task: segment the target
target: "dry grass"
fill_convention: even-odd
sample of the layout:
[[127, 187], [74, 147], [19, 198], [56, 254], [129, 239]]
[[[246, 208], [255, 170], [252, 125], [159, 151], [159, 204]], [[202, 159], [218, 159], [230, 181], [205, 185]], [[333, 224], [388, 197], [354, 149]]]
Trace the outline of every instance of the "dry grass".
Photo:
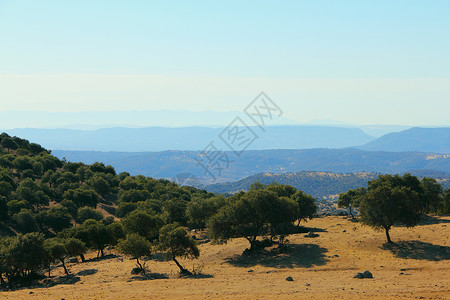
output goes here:
[[[200, 244], [201, 256], [198, 261], [183, 261], [191, 270], [193, 263], [204, 264], [203, 275], [192, 278], [178, 278], [176, 266], [171, 262], [162, 262], [159, 256], [146, 263], [153, 274], [148, 278], [129, 274], [135, 263], [127, 258], [113, 257], [102, 260], [70, 265], [71, 277], [66, 279], [57, 278], [58, 283], [51, 287], [40, 287], [0, 293], [0, 298], [21, 299], [25, 298], [38, 299], [197, 299], [213, 298], [226, 299], [236, 298], [245, 299], [387, 299], [395, 298], [411, 299], [450, 299], [450, 217], [431, 218], [423, 224], [411, 229], [401, 227], [392, 229], [392, 239], [398, 243], [393, 246], [386, 246], [383, 232], [378, 232], [342, 217], [327, 217], [311, 220], [307, 225], [318, 229], [319, 238], [306, 238], [301, 234], [291, 236], [289, 250], [286, 254], [272, 255], [268, 252], [249, 258], [240, 255], [248, 245], [243, 239], [235, 239], [224, 245]], [[353, 279], [353, 274], [367, 270], [373, 273], [374, 279]], [[291, 282], [285, 280], [289, 275], [295, 280]], [[54, 273], [62, 276], [62, 270], [58, 269]]]

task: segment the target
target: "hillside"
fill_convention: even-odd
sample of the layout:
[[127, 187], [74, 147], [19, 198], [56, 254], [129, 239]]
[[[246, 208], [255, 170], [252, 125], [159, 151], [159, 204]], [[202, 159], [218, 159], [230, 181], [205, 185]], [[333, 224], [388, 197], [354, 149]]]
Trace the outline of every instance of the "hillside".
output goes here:
[[[220, 142], [219, 136], [225, 128], [197, 127], [181, 127], [177, 128], [161, 127], [133, 128], [116, 127], [93, 130], [47, 129], [32, 129], [28, 128], [8, 130], [7, 134], [20, 136], [38, 143], [49, 149], [68, 150], [120, 151], [131, 152], [177, 150], [203, 150], [212, 140], [223, 150], [228, 150], [227, 146]], [[341, 148], [362, 145], [374, 139], [358, 128], [350, 128], [327, 126], [271, 126], [265, 128], [265, 132], [256, 127], [250, 127], [258, 137], [248, 148], [256, 150], [271, 149], [294, 149], [317, 148]]]
[[[414, 228], [396, 227], [391, 231], [397, 246], [386, 248], [384, 234], [342, 217], [325, 217], [312, 220], [305, 224], [320, 235], [316, 239], [305, 238], [303, 234], [294, 234], [289, 237], [290, 242], [286, 253], [277, 255], [267, 252], [252, 258], [243, 256], [242, 252], [249, 243], [243, 239], [234, 239], [223, 245], [203, 244], [199, 246], [201, 255], [199, 260], [181, 260], [187, 266], [203, 266], [202, 275], [191, 278], [178, 278], [177, 267], [171, 262], [163, 262], [159, 253], [147, 262], [153, 277], [158, 279], [148, 280], [143, 276], [130, 274], [131, 269], [135, 267], [135, 261], [115, 255], [96, 261], [94, 252], [87, 256], [88, 260], [83, 263], [69, 264], [71, 276], [64, 276], [61, 266], [53, 271], [56, 278], [35, 287], [0, 293], [2, 299], [110, 299], [258, 299], [449, 299], [450, 295], [450, 217], [434, 217]], [[373, 275], [373, 279], [352, 279], [353, 275], [368, 269]], [[287, 276], [294, 278], [292, 282], [286, 281]]]
[[450, 153], [450, 128], [420, 128], [416, 127], [399, 132], [390, 133], [357, 148], [362, 150], [399, 152], [406, 151], [440, 153]]
[[306, 170], [311, 171], [322, 171], [340, 173], [372, 172], [377, 173], [402, 173], [417, 170], [428, 170], [446, 172], [450, 172], [450, 157], [445, 155], [413, 152], [396, 152], [366, 151], [354, 149], [307, 149], [303, 150], [264, 150], [260, 151], [254, 150], [244, 151], [239, 158], [231, 152], [226, 152], [231, 161], [227, 168], [222, 169], [220, 174], [215, 172], [215, 180], [200, 167], [196, 167], [199, 152], [187, 151], [143, 152], [139, 153], [115, 152], [67, 151], [53, 151], [53, 154], [60, 158], [65, 158], [70, 161], [89, 163], [100, 161], [113, 166], [120, 172], [126, 171], [134, 175], [140, 174], [153, 177], [171, 179], [181, 173], [189, 173], [196, 176], [202, 183], [207, 184], [233, 181], [261, 173], [275, 173], [298, 172]]
[[117, 219], [120, 209], [116, 210], [118, 202], [136, 202], [152, 199], [152, 205], [151, 210], [169, 216], [167, 205], [175, 205], [185, 208], [187, 202], [193, 197], [197, 199], [210, 197], [214, 195], [190, 186], [181, 187], [174, 183], [167, 180], [148, 178], [141, 176], [133, 177], [126, 173], [117, 174], [112, 166], [96, 162], [91, 164], [74, 163], [61, 160], [54, 156], [46, 149], [35, 143], [31, 143], [27, 140], [2, 133], [0, 137], [0, 236], [22, 233], [38, 232], [42, 233], [47, 237], [53, 237], [63, 230], [68, 229], [90, 218], [103, 222], [107, 225]]

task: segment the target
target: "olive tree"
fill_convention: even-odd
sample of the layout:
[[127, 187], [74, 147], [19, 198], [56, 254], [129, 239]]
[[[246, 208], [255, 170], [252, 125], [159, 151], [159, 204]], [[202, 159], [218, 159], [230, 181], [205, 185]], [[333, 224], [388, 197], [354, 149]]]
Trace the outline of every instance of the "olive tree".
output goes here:
[[119, 252], [136, 258], [136, 262], [143, 274], [145, 275], [145, 264], [143, 265], [140, 261], [141, 257], [147, 256], [147, 257], [151, 255], [152, 251], [151, 252], [152, 247], [150, 242], [145, 238], [135, 233], [131, 233], [126, 236], [126, 238], [120, 241], [117, 246]]
[[177, 259], [177, 257], [191, 258], [198, 258], [200, 254], [198, 248], [194, 239], [188, 235], [187, 231], [183, 227], [176, 223], [164, 225], [160, 230], [158, 248], [161, 250], [166, 252], [166, 257], [173, 260], [180, 270], [180, 274], [191, 275], [192, 273], [186, 269], [181, 265]]

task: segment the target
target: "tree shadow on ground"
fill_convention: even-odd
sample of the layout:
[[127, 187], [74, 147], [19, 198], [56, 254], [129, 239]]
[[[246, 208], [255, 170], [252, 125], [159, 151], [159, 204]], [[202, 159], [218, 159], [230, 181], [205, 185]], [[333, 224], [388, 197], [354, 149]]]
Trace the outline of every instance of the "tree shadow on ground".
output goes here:
[[84, 276], [93, 275], [97, 273], [99, 271], [96, 269], [88, 269], [81, 271], [76, 274], [76, 275], [80, 276]]
[[184, 278], [193, 279], [199, 279], [214, 278], [214, 276], [210, 274], [196, 274], [192, 275], [182, 277]]
[[321, 228], [309, 227], [301, 227], [302, 229], [299, 233], [306, 233], [310, 232], [310, 231], [315, 233], [316, 232], [327, 232], [327, 230]]
[[415, 240], [416, 241], [403, 241], [392, 244], [385, 243], [382, 247], [385, 250], [389, 250], [397, 257], [407, 259], [427, 260], [432, 261], [450, 260], [450, 247], [444, 246], [436, 245]]
[[30, 289], [43, 288], [47, 288], [52, 287], [58, 285], [65, 285], [74, 284], [80, 281], [81, 279], [80, 277], [73, 274], [69, 274], [69, 275], [47, 278], [37, 281], [18, 283], [14, 283], [10, 285], [7, 284], [6, 286], [0, 289], [0, 291], [9, 290], [13, 291], [16, 290]]
[[108, 254], [103, 256], [97, 257], [96, 257], [89, 259], [85, 260], [85, 262], [92, 262], [106, 260], [108, 259], [119, 258], [119, 256], [114, 254]]
[[422, 216], [421, 220], [418, 225], [429, 225], [446, 223], [450, 223], [450, 220], [440, 218], [436, 216], [424, 215], [426, 216]]
[[259, 251], [249, 255], [246, 254], [236, 255], [227, 259], [226, 262], [237, 267], [249, 267], [257, 265], [261, 265], [266, 267], [283, 268], [290, 268], [301, 267], [308, 268], [314, 266], [326, 264], [328, 260], [325, 254], [328, 250], [315, 244], [293, 244], [291, 245], [287, 245], [287, 250], [283, 253], [279, 254], [266, 250]]
[[131, 277], [131, 280], [140, 281], [152, 280], [159, 279], [166, 279], [170, 278], [165, 274], [159, 273], [146, 273], [145, 275], [141, 274], [143, 275], [135, 276]]

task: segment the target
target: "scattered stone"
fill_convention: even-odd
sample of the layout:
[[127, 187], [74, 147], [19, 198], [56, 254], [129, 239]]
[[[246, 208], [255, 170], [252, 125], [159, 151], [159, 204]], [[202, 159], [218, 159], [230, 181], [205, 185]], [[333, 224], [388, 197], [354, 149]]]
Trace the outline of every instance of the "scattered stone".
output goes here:
[[198, 240], [197, 236], [196, 235], [192, 235], [192, 237], [194, 240]]
[[71, 258], [69, 261], [69, 263], [78, 263], [78, 258]]
[[340, 256], [336, 254], [332, 257], [338, 257]]
[[250, 273], [255, 271], [251, 269], [247, 271]]
[[358, 273], [354, 275], [353, 278], [361, 279], [365, 278], [364, 277], [363, 273]]
[[131, 270], [131, 274], [135, 275], [140, 273], [143, 271], [139, 268], [134, 268]]
[[286, 276], [286, 281], [294, 281], [292, 277], [288, 276], [287, 278]]
[[372, 273], [367, 270], [363, 272], [364, 279], [365, 278], [373, 278], [373, 277]]
[[402, 272], [400, 273], [398, 274], [400, 275], [404, 275], [404, 273]]
[[34, 294], [34, 292], [30, 291], [29, 294]]
[[402, 268], [402, 269], [399, 270], [401, 271], [406, 271], [406, 268]]
[[347, 231], [345, 230], [341, 231], [344, 233]]
[[320, 235], [313, 233], [315, 232], [309, 231], [308, 234], [307, 233], [304, 237], [312, 238], [317, 237]]
[[306, 283], [305, 286], [310, 286], [310, 284], [308, 283]]

